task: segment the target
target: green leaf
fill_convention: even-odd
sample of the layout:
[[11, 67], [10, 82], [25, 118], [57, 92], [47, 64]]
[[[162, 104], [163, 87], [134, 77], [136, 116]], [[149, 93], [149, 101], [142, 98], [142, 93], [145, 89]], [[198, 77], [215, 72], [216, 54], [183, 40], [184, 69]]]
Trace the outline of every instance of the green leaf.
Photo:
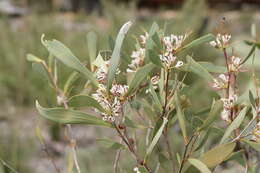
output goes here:
[[233, 151], [236, 145], [237, 144], [233, 142], [231, 143], [230, 143], [219, 145], [216, 147], [207, 152], [200, 157], [199, 160], [203, 162], [207, 167], [212, 168], [216, 166], [226, 160], [230, 155]]
[[111, 88], [115, 75], [117, 69], [119, 64], [120, 59], [120, 55], [122, 44], [126, 34], [131, 26], [132, 24], [132, 22], [130, 21], [126, 23], [121, 27], [121, 28], [117, 36], [114, 49], [112, 55], [110, 62], [110, 66], [108, 72], [108, 78], [107, 85], [108, 91]]
[[163, 132], [164, 128], [168, 121], [167, 118], [164, 117], [163, 120], [163, 122], [161, 126], [156, 133], [156, 134], [153, 139], [148, 148], [146, 153], [146, 157], [150, 154], [157, 143]]
[[81, 124], [94, 125], [99, 126], [108, 127], [112, 128], [113, 127], [110, 123], [106, 122], [101, 119], [83, 112], [68, 109], [60, 108], [43, 108], [36, 100], [36, 107], [39, 113], [45, 118], [58, 123], [67, 124]]
[[43, 34], [42, 41], [43, 45], [46, 47], [49, 52], [53, 55], [60, 61], [67, 66], [82, 74], [88, 79], [92, 82], [93, 85], [97, 87], [98, 85], [98, 83], [96, 79], [93, 75], [79, 60], [70, 50], [70, 49], [60, 42], [56, 40], [49, 41], [45, 40], [43, 40], [44, 36]]
[[232, 131], [233, 131], [238, 128], [239, 128], [239, 127], [243, 121], [248, 110], [248, 107], [244, 107], [243, 110], [241, 110], [239, 114], [234, 120], [228, 127], [227, 130], [226, 130], [224, 135], [221, 140], [220, 144], [221, 144], [231, 135]]
[[225, 73], [227, 71], [226, 67], [220, 66], [218, 66], [210, 62], [196, 62], [198, 63], [209, 72], [212, 73]]
[[157, 54], [155, 50], [148, 50], [149, 56], [150, 59], [152, 63], [160, 67], [164, 67], [163, 66], [158, 54]]
[[154, 89], [152, 84], [150, 82], [149, 89], [155, 103], [156, 107], [161, 111], [162, 111], [162, 102], [161, 104], [160, 100], [157, 95]]
[[202, 162], [199, 160], [193, 158], [189, 158], [188, 160], [190, 163], [191, 164], [197, 168], [199, 170], [200, 170], [201, 173], [211, 173], [211, 172], [207, 166]]
[[87, 95], [76, 95], [72, 97], [68, 100], [69, 107], [92, 107], [97, 109], [101, 111], [102, 112], [106, 112], [106, 110], [93, 98]]
[[182, 51], [186, 51], [191, 48], [195, 46], [199, 46], [198, 45], [212, 41], [215, 39], [215, 36], [211, 34], [206, 34], [208, 35], [205, 35], [195, 40], [194, 40], [188, 44], [184, 46], [181, 50]]
[[161, 168], [166, 172], [170, 172], [171, 171], [170, 167], [171, 169], [171, 162], [163, 153], [159, 153], [158, 158], [160, 165]]
[[180, 103], [180, 99], [178, 94], [176, 91], [175, 98], [176, 107], [177, 111], [177, 115], [179, 123], [183, 136], [185, 143], [186, 144], [187, 144], [187, 140], [188, 141], [186, 128], [185, 119], [184, 113], [181, 107]]
[[79, 73], [74, 71], [74, 72], [71, 73], [66, 82], [64, 85], [64, 86], [63, 90], [65, 95], [68, 95], [72, 88], [74, 83], [79, 77]]
[[124, 149], [125, 147], [125, 146], [117, 142], [115, 142], [109, 139], [96, 139], [97, 143], [103, 147], [109, 149], [115, 149], [113, 150]]
[[31, 54], [28, 54], [27, 57], [27, 61], [33, 62], [36, 63], [41, 63], [45, 61]]
[[245, 63], [252, 55], [255, 51], [256, 47], [256, 45], [254, 44], [251, 49], [247, 56], [245, 58], [241, 63], [241, 65]]
[[133, 128], [137, 128], [142, 129], [147, 128], [143, 126], [135, 123], [130, 119], [126, 116], [125, 117], [125, 122], [124, 122], [127, 127]]
[[207, 129], [215, 120], [220, 115], [222, 110], [223, 110], [223, 102], [221, 100], [217, 100], [219, 101], [215, 102], [210, 111], [208, 116], [205, 121], [204, 121], [202, 125], [198, 130], [199, 131]]
[[148, 75], [152, 70], [154, 67], [155, 66], [151, 63], [148, 64], [140, 68], [136, 73], [129, 86], [129, 87], [128, 91], [126, 95], [129, 96], [138, 88], [141, 83]]
[[162, 46], [160, 38], [157, 32], [153, 34], [155, 35], [152, 36], [152, 39], [156, 45], [159, 49], [160, 50], [164, 49], [163, 48], [163, 46]]
[[95, 59], [97, 55], [97, 34], [96, 36], [95, 32], [89, 32], [87, 35], [87, 44], [89, 53], [90, 61], [89, 63], [92, 63]]
[[256, 102], [255, 101], [253, 94], [250, 89], [249, 92], [249, 100], [252, 106], [255, 107]]
[[188, 66], [187, 69], [188, 71], [194, 73], [203, 78], [207, 80], [208, 81], [213, 81], [214, 78], [212, 76], [205, 68], [194, 60], [193, 59], [192, 57], [188, 56], [187, 57]]
[[254, 149], [259, 152], [260, 152], [260, 143], [254, 142], [247, 140], [243, 139], [242, 141], [246, 143], [252, 147]]

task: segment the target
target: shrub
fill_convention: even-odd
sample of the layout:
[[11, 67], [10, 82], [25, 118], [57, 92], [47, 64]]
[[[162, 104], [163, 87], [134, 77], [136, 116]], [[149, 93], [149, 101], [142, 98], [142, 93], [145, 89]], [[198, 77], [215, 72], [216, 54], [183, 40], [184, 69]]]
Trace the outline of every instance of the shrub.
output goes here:
[[[46, 47], [50, 54], [48, 62], [33, 55], [28, 55], [27, 59], [33, 63], [44, 76], [48, 78], [49, 83], [56, 93], [57, 107], [53, 108], [42, 107], [36, 100], [36, 107], [40, 115], [52, 121], [65, 124], [71, 132], [71, 124], [83, 124], [109, 128], [121, 139], [115, 142], [110, 139], [99, 139], [98, 142], [106, 146], [117, 150], [114, 166], [115, 173], [119, 171], [120, 159], [120, 152], [124, 151], [129, 153], [137, 163], [132, 166], [134, 172], [195, 172], [199, 171], [207, 173], [214, 169], [223, 162], [236, 161], [248, 170], [252, 172], [256, 171], [255, 157], [254, 152], [260, 151], [259, 94], [254, 67], [250, 71], [245, 69], [245, 62], [251, 58], [253, 64], [255, 51], [259, 48], [259, 43], [255, 41], [245, 41], [253, 47], [245, 58], [238, 57], [232, 50], [231, 35], [222, 32], [216, 35], [208, 34], [189, 42], [189, 33], [182, 35], [165, 35], [164, 30], [160, 29], [155, 22], [148, 32], [136, 38], [136, 48], [130, 56], [120, 52], [125, 37], [133, 22], [127, 22], [122, 26], [115, 41], [110, 40], [111, 51], [96, 51], [97, 36], [93, 33], [88, 34], [89, 57], [87, 64], [83, 64], [67, 47], [57, 40], [47, 41], [42, 36], [42, 44]], [[185, 78], [191, 74], [196, 74], [196, 80], [201, 80], [207, 90], [209, 85], [215, 94], [210, 104], [202, 110], [195, 110], [188, 93], [192, 88], [185, 83]], [[192, 56], [192, 49], [199, 49], [201, 44], [208, 44], [223, 52], [225, 62], [224, 66], [218, 66], [212, 63], [195, 61]], [[255, 83], [253, 90], [239, 95], [238, 75], [246, 71], [251, 73]], [[59, 84], [57, 63], [61, 63], [74, 70], [62, 88]], [[80, 172], [75, 146], [76, 142], [70, 135], [70, 145], [73, 152], [74, 163], [76, 170]], [[84, 86], [77, 86], [75, 80], [85, 78]], [[88, 108], [86, 113], [83, 108]], [[45, 140], [41, 138], [43, 145]]]

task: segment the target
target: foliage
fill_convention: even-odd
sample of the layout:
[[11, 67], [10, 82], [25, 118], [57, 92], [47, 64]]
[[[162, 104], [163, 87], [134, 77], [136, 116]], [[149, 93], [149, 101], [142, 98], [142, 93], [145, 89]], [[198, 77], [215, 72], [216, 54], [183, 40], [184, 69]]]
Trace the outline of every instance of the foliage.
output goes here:
[[[44, 108], [36, 101], [36, 107], [40, 115], [52, 121], [67, 125], [68, 130], [72, 133], [70, 124], [83, 124], [109, 128], [120, 139], [116, 141], [108, 139], [99, 139], [98, 142], [110, 149], [117, 150], [113, 170], [117, 172], [124, 158], [119, 156], [121, 152], [128, 153], [135, 162], [127, 167], [121, 167], [123, 171], [130, 172], [129, 167], [138, 173], [169, 172], [168, 168], [175, 172], [196, 172], [196, 170], [209, 173], [224, 162], [229, 163], [229, 159], [239, 151], [243, 152], [239, 157], [232, 158], [252, 173], [257, 171], [251, 165], [255, 157], [253, 153], [259, 150], [260, 135], [259, 108], [259, 89], [254, 70], [251, 72], [255, 82], [254, 93], [250, 92], [249, 97], [244, 99], [242, 92], [238, 86], [238, 76], [244, 72], [244, 62], [248, 61], [258, 49], [257, 42], [250, 42], [252, 49], [247, 56], [243, 59], [230, 52], [231, 47], [231, 35], [224, 33], [219, 33], [215, 36], [210, 33], [190, 41], [188, 32], [182, 35], [168, 34], [155, 23], [151, 27], [149, 31], [137, 37], [135, 47], [130, 55], [122, 51], [126, 36], [131, 29], [132, 22], [127, 22], [121, 28], [115, 41], [111, 42], [112, 53], [104, 56], [103, 50], [91, 52], [86, 66], [64, 45], [57, 40], [51, 41], [41, 39], [43, 44], [49, 52], [48, 61], [29, 54], [27, 60], [39, 65], [45, 74], [46, 79], [55, 92], [57, 105], [53, 108]], [[197, 110], [190, 98], [189, 93], [194, 88], [187, 83], [185, 78], [195, 74], [197, 80], [201, 80], [204, 86], [210, 87], [215, 96], [203, 111]], [[205, 44], [209, 44], [224, 54], [225, 65], [217, 66], [212, 63], [197, 61], [190, 50], [198, 49]], [[80, 89], [73, 91], [73, 86], [78, 85], [69, 76], [66, 87], [60, 85], [58, 72], [63, 70], [64, 66], [69, 67], [78, 74], [82, 82]], [[80, 173], [80, 169], [74, 140], [71, 135], [70, 144], [73, 157], [74, 168]], [[206, 145], [212, 132], [219, 134], [214, 140], [220, 140], [216, 144], [208, 146]], [[93, 38], [93, 44], [97, 44], [97, 37], [92, 33], [87, 35], [88, 45]], [[176, 136], [182, 136], [179, 145], [173, 140]], [[225, 126], [226, 130], [219, 129], [221, 124]], [[96, 50], [96, 45], [87, 46]], [[81, 107], [88, 107], [88, 113]], [[188, 55], [183, 59], [184, 52]], [[93, 59], [94, 54], [97, 58]]]

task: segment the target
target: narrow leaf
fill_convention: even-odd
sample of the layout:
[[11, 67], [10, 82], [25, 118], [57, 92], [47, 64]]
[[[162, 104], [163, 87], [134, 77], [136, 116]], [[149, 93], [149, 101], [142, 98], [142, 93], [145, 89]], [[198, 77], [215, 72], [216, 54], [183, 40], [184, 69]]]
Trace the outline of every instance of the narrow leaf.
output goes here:
[[241, 65], [245, 63], [251, 56], [255, 51], [256, 47], [256, 45], [254, 44], [251, 49], [247, 56], [245, 58], [241, 63]]
[[189, 71], [196, 74], [201, 77], [207, 80], [208, 81], [213, 81], [214, 78], [212, 76], [205, 68], [194, 60], [193, 59], [192, 57], [188, 56], [187, 57], [188, 67], [188, 71]]
[[45, 46], [50, 53], [56, 57], [56, 58], [67, 66], [79, 72], [85, 76], [85, 77], [91, 81], [94, 86], [98, 86], [98, 83], [96, 79], [93, 75], [79, 60], [70, 50], [70, 49], [60, 42], [56, 40], [49, 41], [45, 40], [43, 40], [44, 36], [43, 34], [42, 41], [43, 45]]
[[158, 54], [154, 51], [156, 50], [149, 50], [148, 53], [149, 53], [149, 57], [152, 63], [160, 67], [164, 67], [163, 66]]
[[233, 151], [236, 145], [236, 143], [226, 143], [228, 144], [223, 144], [216, 147], [207, 152], [201, 156], [199, 160], [203, 162], [207, 167], [212, 168], [216, 166], [226, 160], [228, 157]]
[[116, 150], [125, 148], [125, 146], [117, 142], [113, 141], [109, 139], [96, 139], [97, 143], [103, 147], [105, 148], [112, 149]]
[[208, 35], [205, 35], [195, 40], [184, 46], [181, 50], [181, 51], [185, 51], [195, 46], [205, 43], [209, 42], [215, 39], [215, 36], [211, 34], [206, 34]]
[[64, 90], [65, 95], [68, 95], [72, 88], [74, 83], [79, 77], [79, 73], [74, 71], [74, 72], [71, 73], [66, 82], [64, 85], [63, 92]]
[[212, 124], [217, 117], [219, 117], [220, 114], [223, 108], [223, 102], [221, 100], [217, 100], [219, 101], [215, 102], [210, 111], [208, 116], [205, 121], [204, 121], [202, 125], [198, 130], [199, 131], [206, 129]]
[[97, 55], [97, 35], [93, 32], [89, 32], [87, 35], [87, 43], [90, 60], [90, 63], [92, 63], [95, 59]]
[[131, 26], [132, 24], [132, 22], [130, 21], [126, 23], [121, 27], [121, 28], [118, 35], [116, 40], [115, 45], [110, 62], [110, 65], [108, 73], [108, 80], [107, 85], [108, 89], [110, 89], [112, 85], [115, 75], [117, 69], [119, 64], [120, 59], [120, 55], [122, 44], [126, 34]]
[[39, 113], [45, 118], [58, 123], [67, 124], [83, 124], [100, 126], [109, 127], [113, 127], [110, 123], [106, 122], [101, 119], [83, 112], [68, 109], [60, 108], [43, 108], [36, 100], [36, 107]]
[[212, 73], [225, 73], [226, 71], [226, 67], [220, 66], [218, 66], [212, 63], [208, 62], [196, 62], [198, 63], [209, 72]]
[[106, 110], [93, 98], [87, 95], [76, 95], [72, 97], [71, 97], [68, 101], [69, 106], [72, 107], [93, 107], [101, 111], [102, 112], [106, 112]]
[[243, 139], [245, 140], [241, 140], [251, 146], [252, 148], [259, 152], [260, 152], [260, 143], [254, 142], [247, 140]]
[[178, 94], [176, 91], [175, 98], [176, 107], [177, 111], [177, 115], [179, 123], [183, 136], [185, 143], [186, 144], [187, 144], [187, 140], [188, 141], [186, 128], [185, 119], [184, 113], [181, 107], [180, 103], [180, 99]]
[[225, 133], [221, 140], [220, 144], [221, 144], [231, 135], [232, 131], [233, 131], [238, 128], [239, 128], [239, 127], [243, 121], [248, 110], [248, 107], [244, 107], [244, 109], [240, 111], [239, 115], [235, 118], [235, 120], [230, 124], [225, 132]]
[[140, 68], [136, 73], [129, 86], [129, 87], [128, 91], [127, 96], [129, 96], [138, 88], [141, 83], [148, 75], [152, 70], [154, 67], [155, 66], [151, 63], [146, 65], [145, 66]]
[[165, 119], [164, 117], [163, 122], [161, 126], [158, 130], [152, 141], [149, 146], [147, 150], [146, 155], [147, 156], [150, 154], [157, 143], [159, 139], [163, 132], [164, 128], [168, 121], [166, 117]]
[[162, 109], [162, 105], [159, 98], [158, 97], [154, 89], [152, 84], [150, 83], [149, 89], [155, 103], [156, 107], [160, 110]]
[[191, 164], [197, 168], [199, 170], [200, 170], [201, 173], [211, 173], [211, 172], [207, 166], [202, 162], [199, 160], [193, 158], [189, 158], [188, 160], [190, 163]]

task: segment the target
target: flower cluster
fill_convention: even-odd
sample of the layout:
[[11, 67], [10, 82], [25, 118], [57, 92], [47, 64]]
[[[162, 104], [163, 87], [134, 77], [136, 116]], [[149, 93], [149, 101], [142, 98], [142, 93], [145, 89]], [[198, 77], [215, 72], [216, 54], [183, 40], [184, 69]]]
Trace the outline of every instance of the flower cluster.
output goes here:
[[161, 55], [160, 54], [160, 59], [162, 62], [165, 68], [166, 67], [168, 69], [173, 68], [171, 67], [175, 67], [177, 68], [182, 66], [183, 64], [183, 62], [182, 61], [178, 61], [176, 62], [177, 57], [175, 56], [170, 52], [166, 52], [165, 54]]
[[173, 52], [179, 49], [180, 48], [187, 37], [186, 33], [185, 35], [175, 35], [171, 34], [170, 36], [163, 37], [162, 41], [166, 48], [167, 52]]
[[141, 173], [138, 167], [136, 167], [132, 170], [136, 173]]
[[138, 49], [140, 50], [134, 51], [133, 50], [131, 57], [132, 59], [131, 64], [128, 65], [127, 73], [128, 72], [136, 72], [138, 68], [139, 67], [143, 65], [144, 63], [145, 53], [145, 49], [143, 48]]
[[257, 141], [255, 142], [260, 142], [260, 122], [258, 122], [255, 128], [252, 133], [252, 140]]
[[223, 106], [224, 108], [221, 114], [222, 121], [223, 120], [229, 122], [231, 121], [231, 116], [230, 118], [231, 110], [234, 106], [234, 104], [237, 100], [238, 96], [237, 98], [237, 95], [232, 95], [234, 96], [230, 96], [229, 98], [224, 98], [220, 99], [223, 101]]
[[133, 51], [131, 56], [132, 60], [130, 64], [128, 65], [127, 72], [136, 72], [138, 68], [138, 67], [143, 66], [144, 62], [145, 54], [145, 47], [147, 40], [149, 36], [147, 32], [146, 31], [145, 35], [141, 35], [139, 39], [140, 47], [141, 48], [139, 48], [135, 51]]
[[224, 35], [220, 34], [217, 34], [216, 39], [217, 40], [213, 41], [210, 42], [211, 46], [215, 47], [216, 48], [221, 48], [219, 49], [226, 48], [229, 44], [229, 42], [231, 38], [231, 35], [227, 34], [222, 34]]
[[212, 86], [213, 88], [219, 90], [223, 89], [227, 89], [228, 87], [229, 76], [225, 74], [220, 74], [217, 79], [216, 77], [214, 80], [214, 82]]
[[[112, 122], [116, 120], [114, 119], [119, 116], [122, 112], [122, 108], [125, 101], [125, 97], [124, 97], [127, 92], [129, 86], [117, 84], [113, 84], [110, 90], [110, 94], [107, 90], [106, 84], [109, 66], [110, 61], [102, 61], [101, 59], [101, 63], [96, 70], [96, 77], [99, 83], [99, 87], [98, 88], [94, 94], [92, 94], [93, 98], [98, 101], [100, 105], [104, 108], [105, 112], [102, 112], [96, 109], [94, 110], [97, 112], [101, 114], [103, 118], [104, 121], [108, 121]], [[118, 68], [116, 74], [117, 74], [121, 73], [120, 72]]]
[[178, 68], [183, 65], [183, 62], [181, 61], [177, 61], [177, 57], [173, 54], [183, 45], [183, 43], [187, 37], [187, 35], [178, 35], [180, 36], [175, 35], [171, 34], [173, 35], [167, 36], [162, 38], [162, 42], [165, 48], [166, 49], [164, 53], [159, 56], [161, 61], [165, 68], [169, 69], [174, 67], [177, 68]]
[[[150, 80], [153, 88], [155, 91], [158, 87], [158, 85], [160, 78], [160, 76], [158, 75], [156, 75], [152, 77], [151, 80]], [[146, 93], [149, 93], [151, 90], [148, 88], [146, 91]]]

